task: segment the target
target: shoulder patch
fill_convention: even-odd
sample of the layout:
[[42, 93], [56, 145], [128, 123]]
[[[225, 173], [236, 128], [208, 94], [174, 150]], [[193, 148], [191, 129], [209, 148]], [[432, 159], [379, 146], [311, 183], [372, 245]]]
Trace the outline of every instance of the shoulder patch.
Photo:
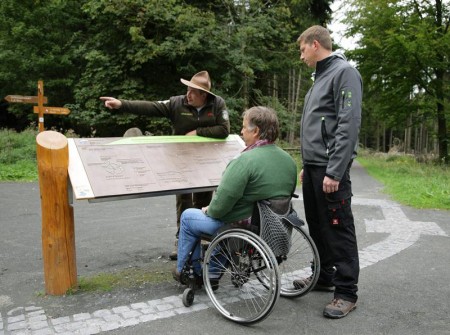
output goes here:
[[159, 103], [166, 104], [166, 105], [171, 101], [169, 100], [165, 100], [163, 101], [158, 101]]
[[229, 120], [229, 115], [227, 110], [223, 110], [222, 113], [222, 118], [225, 120]]

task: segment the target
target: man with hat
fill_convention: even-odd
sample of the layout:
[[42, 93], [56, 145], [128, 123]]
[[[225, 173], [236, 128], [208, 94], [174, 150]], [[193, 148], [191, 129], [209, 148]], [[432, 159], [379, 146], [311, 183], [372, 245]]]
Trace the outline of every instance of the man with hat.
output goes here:
[[[190, 81], [184, 79], [180, 79], [183, 84], [187, 86], [187, 93], [184, 95], [174, 96], [164, 101], [134, 101], [118, 99], [111, 97], [99, 97], [104, 101], [105, 107], [112, 109], [117, 109], [121, 112], [145, 115], [155, 117], [166, 117], [171, 121], [173, 129], [173, 135], [195, 135], [216, 138], [225, 138], [229, 135], [230, 129], [229, 117], [225, 102], [222, 98], [211, 92], [211, 81], [207, 71], [201, 71], [194, 75]], [[170, 259], [177, 260], [177, 247], [181, 213], [188, 208], [201, 208], [206, 206], [211, 202], [213, 192], [200, 192], [191, 194], [176, 194], [177, 225], [177, 229], [175, 245], [175, 250], [169, 255]]]

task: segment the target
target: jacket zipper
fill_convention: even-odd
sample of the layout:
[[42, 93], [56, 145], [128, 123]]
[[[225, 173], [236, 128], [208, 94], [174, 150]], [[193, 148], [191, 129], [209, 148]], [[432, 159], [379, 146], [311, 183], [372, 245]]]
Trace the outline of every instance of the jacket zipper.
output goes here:
[[328, 136], [325, 123], [325, 117], [322, 117], [321, 120], [322, 120], [321, 127], [321, 133], [323, 142], [326, 148], [326, 155], [329, 156], [329, 147], [330, 147], [329, 143]]

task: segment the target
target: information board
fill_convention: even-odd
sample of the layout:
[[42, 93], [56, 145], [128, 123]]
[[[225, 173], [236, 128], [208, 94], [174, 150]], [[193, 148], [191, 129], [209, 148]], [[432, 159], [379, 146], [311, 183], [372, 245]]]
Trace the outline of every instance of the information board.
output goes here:
[[77, 200], [87, 199], [91, 201], [105, 201], [117, 198], [129, 198], [184, 193], [213, 190], [218, 186], [223, 172], [230, 160], [239, 154], [246, 145], [238, 135], [231, 135], [224, 140], [195, 136], [148, 136], [117, 138], [69, 138], [69, 175], [74, 195]]

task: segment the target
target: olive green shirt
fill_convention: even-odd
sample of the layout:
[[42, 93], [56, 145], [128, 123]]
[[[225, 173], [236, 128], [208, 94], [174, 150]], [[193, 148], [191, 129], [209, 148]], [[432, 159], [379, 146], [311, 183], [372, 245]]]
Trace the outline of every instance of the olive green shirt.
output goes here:
[[229, 135], [230, 129], [229, 115], [224, 101], [221, 97], [209, 95], [207, 102], [200, 110], [188, 104], [185, 96], [179, 95], [164, 101], [139, 101], [121, 100], [122, 104], [120, 111], [125, 112], [144, 115], [152, 117], [163, 117], [167, 118], [171, 121], [173, 129], [173, 135], [184, 135], [191, 131], [196, 130], [198, 136], [217, 138], [225, 138]]

